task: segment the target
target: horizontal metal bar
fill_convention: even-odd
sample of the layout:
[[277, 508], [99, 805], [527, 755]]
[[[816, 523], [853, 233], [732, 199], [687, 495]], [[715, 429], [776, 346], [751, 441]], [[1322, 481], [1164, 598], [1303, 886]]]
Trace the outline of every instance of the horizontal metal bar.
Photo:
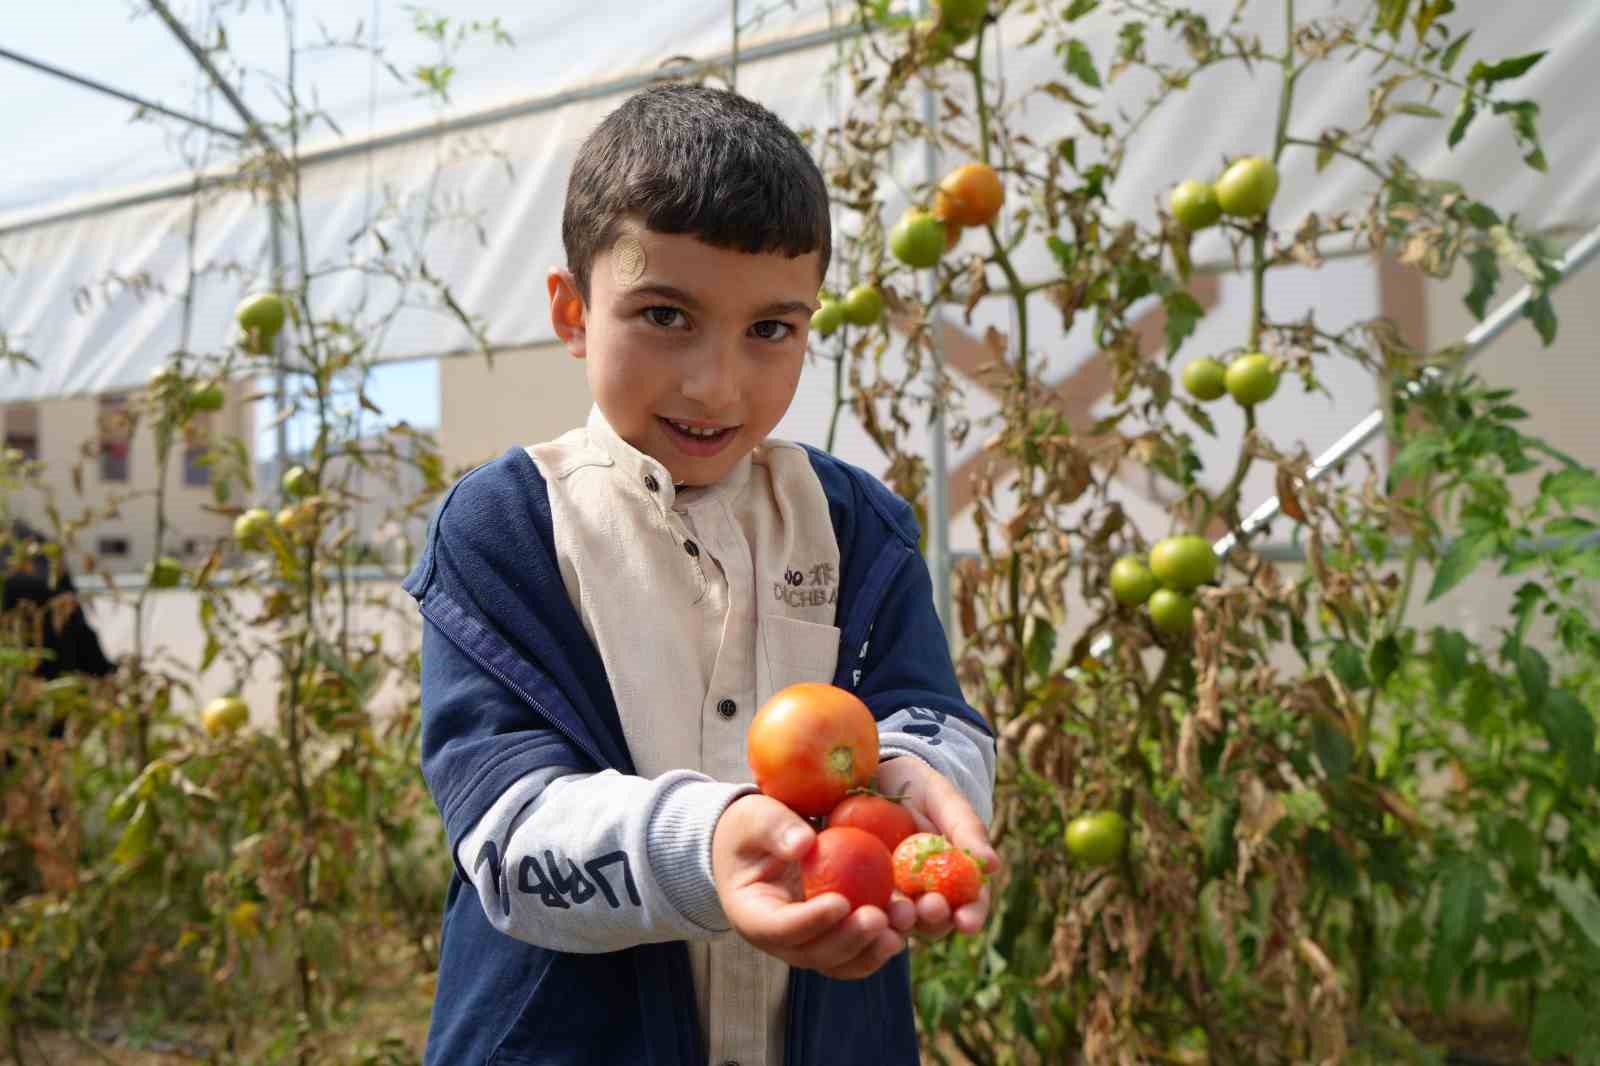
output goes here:
[[[463, 114], [442, 123], [422, 123], [363, 138], [346, 140], [324, 148], [304, 151], [298, 159], [302, 168], [321, 165], [382, 148], [393, 147], [511, 119], [555, 110], [574, 103], [627, 93], [655, 82], [709, 72], [731, 61], [731, 51], [707, 59], [668, 68], [657, 68], [582, 87]], [[48, 209], [0, 225], [0, 237], [58, 223], [92, 217], [132, 207], [188, 195], [238, 180], [234, 169], [218, 167], [196, 179], [193, 175], [159, 182], [140, 191], [121, 193], [60, 209]], [[804, 51], [862, 34], [860, 22], [844, 26], [803, 33], [739, 50], [739, 63], [750, 63]]]
[[115, 88], [98, 81], [0, 47], [0, 58], [4, 58], [96, 92], [116, 98], [148, 110], [168, 116], [220, 135], [236, 140], [243, 140], [245, 132], [220, 126], [206, 120], [167, 107], [161, 104]]

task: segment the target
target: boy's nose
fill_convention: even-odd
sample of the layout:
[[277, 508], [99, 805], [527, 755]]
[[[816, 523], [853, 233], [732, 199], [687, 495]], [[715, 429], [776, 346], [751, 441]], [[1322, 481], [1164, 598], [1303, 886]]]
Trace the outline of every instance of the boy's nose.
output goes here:
[[737, 350], [732, 344], [720, 344], [708, 347], [696, 355], [685, 370], [682, 385], [684, 397], [698, 404], [709, 414], [721, 413], [731, 407], [738, 394], [737, 371]]

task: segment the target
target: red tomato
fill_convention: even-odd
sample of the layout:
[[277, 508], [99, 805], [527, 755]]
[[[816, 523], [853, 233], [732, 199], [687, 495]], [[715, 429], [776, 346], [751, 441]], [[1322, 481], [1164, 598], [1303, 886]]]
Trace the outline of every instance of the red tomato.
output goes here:
[[878, 759], [878, 725], [865, 705], [855, 695], [827, 683], [800, 683], [777, 692], [754, 716], [747, 735], [748, 761], [759, 789], [805, 817], [823, 816], [833, 809], [852, 788], [865, 788], [876, 771]]
[[868, 905], [887, 909], [894, 885], [892, 861], [889, 851], [878, 838], [867, 831], [850, 827], [829, 827], [818, 834], [814, 846], [800, 862], [805, 896], [807, 900], [828, 892], [839, 892], [850, 901], [852, 909]]
[[859, 793], [849, 795], [830, 812], [827, 818], [828, 827], [849, 826], [870, 832], [881, 840], [892, 851], [907, 837], [917, 832], [917, 826], [913, 817], [903, 804], [876, 794]]
[[976, 860], [965, 850], [953, 848], [931, 856], [923, 863], [922, 874], [928, 891], [938, 893], [944, 897], [952, 910], [977, 900], [981, 893], [984, 878]]

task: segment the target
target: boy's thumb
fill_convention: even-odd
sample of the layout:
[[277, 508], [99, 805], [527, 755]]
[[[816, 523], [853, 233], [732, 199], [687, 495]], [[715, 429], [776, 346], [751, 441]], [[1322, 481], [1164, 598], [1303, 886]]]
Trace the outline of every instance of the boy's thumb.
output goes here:
[[808, 824], [797, 815], [787, 812], [787, 817], [775, 819], [773, 828], [774, 852], [778, 857], [790, 862], [799, 861], [812, 847], [816, 834]]

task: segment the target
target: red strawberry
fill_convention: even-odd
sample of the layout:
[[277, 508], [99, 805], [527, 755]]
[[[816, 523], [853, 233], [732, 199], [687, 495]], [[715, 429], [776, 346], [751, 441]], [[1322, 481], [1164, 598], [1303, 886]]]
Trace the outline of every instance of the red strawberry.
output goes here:
[[949, 842], [938, 834], [923, 832], [906, 837], [893, 851], [893, 868], [895, 888], [908, 897], [915, 897], [929, 890], [925, 877], [925, 865], [928, 858], [950, 848]]
[[944, 896], [952, 910], [977, 900], [981, 893], [984, 877], [975, 858], [965, 850], [952, 848], [929, 856], [923, 864], [922, 871], [924, 882], [930, 891]]

